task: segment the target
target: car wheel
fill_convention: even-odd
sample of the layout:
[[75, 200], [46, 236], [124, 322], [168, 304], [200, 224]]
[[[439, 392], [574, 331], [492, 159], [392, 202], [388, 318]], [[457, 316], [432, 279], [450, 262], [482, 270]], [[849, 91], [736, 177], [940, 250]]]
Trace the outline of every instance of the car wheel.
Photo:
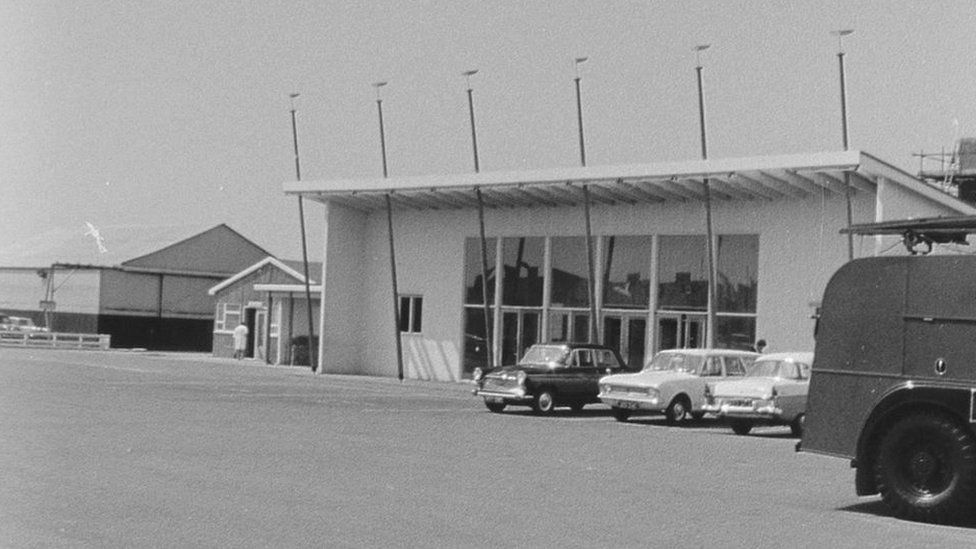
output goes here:
[[907, 519], [927, 522], [948, 523], [970, 516], [976, 501], [976, 442], [967, 431], [945, 416], [933, 413], [919, 413], [899, 420], [882, 436], [875, 462], [875, 481], [883, 500], [896, 516]]
[[752, 430], [753, 424], [751, 421], [739, 419], [730, 419], [730, 425], [734, 433], [738, 435], [746, 435]]
[[666, 422], [670, 425], [676, 425], [687, 421], [689, 417], [689, 407], [687, 401], [683, 398], [679, 396], [674, 399], [665, 411]]
[[535, 398], [533, 407], [535, 412], [541, 414], [548, 414], [552, 413], [555, 407], [555, 401], [553, 393], [547, 389], [542, 389], [537, 394]]
[[488, 402], [486, 399], [485, 405], [490, 412], [497, 413], [501, 413], [505, 409], [506, 405], [504, 402]]
[[632, 411], [630, 410], [617, 407], [613, 407], [612, 412], [615, 419], [620, 422], [626, 422], [632, 414]]
[[798, 437], [802, 437], [803, 428], [805, 419], [805, 414], [800, 414], [791, 422], [790, 427], [792, 435]]

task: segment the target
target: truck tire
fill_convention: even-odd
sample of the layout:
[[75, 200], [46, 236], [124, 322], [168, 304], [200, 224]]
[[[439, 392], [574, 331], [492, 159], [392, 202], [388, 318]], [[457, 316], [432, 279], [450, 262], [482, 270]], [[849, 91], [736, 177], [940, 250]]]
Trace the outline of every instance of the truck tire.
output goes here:
[[883, 500], [895, 516], [909, 520], [938, 523], [952, 523], [972, 516], [976, 498], [976, 442], [969, 432], [944, 415], [931, 412], [918, 412], [900, 419], [882, 436], [875, 461], [875, 481]]

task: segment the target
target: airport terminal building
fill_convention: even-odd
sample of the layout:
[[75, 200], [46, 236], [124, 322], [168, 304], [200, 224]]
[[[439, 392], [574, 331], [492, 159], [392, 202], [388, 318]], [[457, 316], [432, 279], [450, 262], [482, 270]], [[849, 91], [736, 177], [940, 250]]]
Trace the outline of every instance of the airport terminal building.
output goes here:
[[[798, 155], [439, 176], [285, 183], [284, 192], [324, 204], [325, 229], [321, 286], [319, 372], [398, 376], [397, 334], [402, 346], [402, 374], [410, 379], [462, 380], [491, 356], [494, 364], [513, 362], [531, 343], [586, 340], [593, 331], [600, 342], [618, 348], [626, 361], [638, 364], [660, 349], [704, 346], [711, 326], [718, 347], [745, 348], [761, 337], [769, 342], [768, 351], [813, 350], [814, 315], [829, 276], [849, 258], [848, 238], [838, 232], [848, 224], [848, 207], [854, 223], [946, 215], [973, 215], [976, 208], [860, 150]], [[901, 252], [896, 239], [871, 237], [853, 241], [854, 257]], [[706, 201], [710, 204], [715, 269], [715, 299], [709, 299]], [[482, 263], [482, 241], [485, 245], [487, 270]]]

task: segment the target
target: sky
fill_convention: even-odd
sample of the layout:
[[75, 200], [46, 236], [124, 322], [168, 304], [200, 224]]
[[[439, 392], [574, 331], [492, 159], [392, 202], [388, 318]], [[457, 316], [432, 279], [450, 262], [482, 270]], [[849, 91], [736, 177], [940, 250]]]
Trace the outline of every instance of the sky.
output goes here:
[[[464, 70], [479, 69], [472, 78], [481, 172], [572, 167], [579, 163], [573, 58], [589, 57], [580, 67], [588, 165], [668, 162], [697, 159], [700, 155], [694, 45], [711, 44], [702, 56], [710, 159], [842, 150], [837, 29], [855, 29], [844, 41], [851, 145], [914, 174], [920, 166], [913, 153], [950, 150], [957, 137], [976, 136], [975, 1], [739, 0], [566, 0], [539, 2], [478, 0], [242, 1], [173, 2], [0, 0], [0, 266], [25, 266], [25, 262], [80, 261], [110, 265], [125, 259], [101, 255], [86, 223], [96, 227], [107, 250], [121, 249], [132, 235], [156, 235], [164, 245], [223, 222], [282, 259], [302, 257], [297, 197], [283, 195], [282, 184], [295, 179], [289, 96], [295, 92], [302, 180], [373, 178], [382, 175], [374, 82], [389, 81], [382, 93], [390, 176], [465, 173], [473, 170]], [[322, 205], [306, 202], [310, 260], [321, 260]]]

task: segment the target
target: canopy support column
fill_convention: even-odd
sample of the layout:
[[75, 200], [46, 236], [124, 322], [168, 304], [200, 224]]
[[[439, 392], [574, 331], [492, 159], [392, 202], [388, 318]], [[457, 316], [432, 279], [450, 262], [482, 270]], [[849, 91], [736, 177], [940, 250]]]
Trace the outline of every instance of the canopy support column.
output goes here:
[[587, 251], [587, 262], [588, 274], [587, 278], [589, 307], [590, 311], [589, 334], [589, 343], [598, 343], [598, 335], [597, 324], [599, 320], [595, 293], [594, 266], [594, 256], [591, 227], [590, 198], [589, 190], [587, 185], [583, 185], [585, 226], [585, 239]]
[[395, 335], [397, 366], [397, 377], [401, 382], [404, 378], [404, 372], [402, 354], [402, 347], [400, 325], [400, 320], [399, 297], [397, 280], [396, 261], [392, 215], [392, 202], [390, 194], [388, 192], [385, 196], [388, 226], [388, 234], [390, 257], [391, 279], [393, 303], [393, 324]]
[[479, 229], [481, 253], [482, 271], [482, 293], [485, 333], [486, 359], [486, 367], [490, 368], [494, 366], [493, 359], [493, 347], [492, 328], [490, 310], [490, 305], [488, 301], [488, 269], [487, 246], [484, 216], [484, 206], [483, 197], [480, 188], [475, 188], [478, 205]]

